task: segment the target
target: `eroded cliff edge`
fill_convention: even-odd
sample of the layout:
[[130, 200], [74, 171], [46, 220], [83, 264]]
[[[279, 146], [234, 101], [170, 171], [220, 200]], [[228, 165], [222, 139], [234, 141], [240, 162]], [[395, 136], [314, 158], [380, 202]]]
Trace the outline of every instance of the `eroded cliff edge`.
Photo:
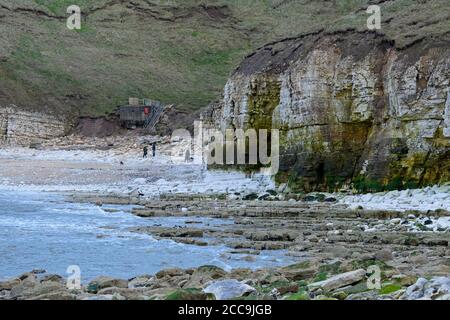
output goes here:
[[344, 185], [352, 185], [361, 191], [374, 191], [447, 182], [450, 177], [450, 47], [447, 39], [429, 39], [420, 41], [407, 47], [398, 48], [395, 43], [384, 36], [371, 32], [344, 31], [326, 34], [322, 32], [291, 38], [268, 44], [246, 58], [231, 77], [225, 87], [223, 101], [209, 109], [207, 115], [214, 124], [222, 129], [229, 128], [279, 129], [281, 146], [280, 171], [276, 178], [280, 182], [288, 182], [292, 188], [302, 190], [335, 190]]
[[70, 123], [65, 119], [42, 113], [22, 111], [13, 105], [6, 107], [0, 106], [0, 147], [7, 145], [18, 145], [27, 146], [38, 143], [57, 137], [64, 136], [70, 130]]

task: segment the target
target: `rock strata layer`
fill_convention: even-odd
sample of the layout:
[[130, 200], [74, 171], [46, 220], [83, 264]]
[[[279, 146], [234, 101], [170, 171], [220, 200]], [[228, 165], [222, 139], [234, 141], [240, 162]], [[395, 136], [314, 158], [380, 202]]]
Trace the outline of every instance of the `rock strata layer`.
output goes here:
[[40, 113], [36, 113], [19, 110], [13, 106], [9, 107], [0, 107], [0, 144], [27, 145], [40, 142], [65, 135], [66, 130], [66, 126], [65, 122], [50, 115]]
[[359, 191], [377, 191], [381, 189], [395, 189], [449, 181], [450, 153], [450, 96], [449, 92], [450, 70], [450, 50], [448, 44], [438, 41], [420, 42], [407, 48], [397, 48], [394, 42], [376, 33], [350, 31], [331, 34], [317, 33], [284, 40], [268, 44], [246, 58], [228, 81], [221, 102], [212, 106], [205, 115], [216, 127], [223, 129], [229, 128], [280, 129], [281, 169], [277, 179], [284, 182], [289, 181], [293, 187], [310, 191], [335, 189], [352, 182]]

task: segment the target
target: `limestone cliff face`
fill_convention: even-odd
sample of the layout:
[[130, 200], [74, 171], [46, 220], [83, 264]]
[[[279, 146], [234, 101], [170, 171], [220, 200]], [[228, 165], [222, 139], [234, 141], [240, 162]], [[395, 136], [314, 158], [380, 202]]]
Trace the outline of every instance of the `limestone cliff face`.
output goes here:
[[276, 178], [280, 181], [289, 181], [293, 187], [306, 190], [335, 189], [345, 184], [352, 183], [361, 190], [375, 190], [387, 188], [409, 187], [446, 181], [450, 179], [450, 45], [439, 41], [418, 43], [408, 48], [396, 49], [395, 44], [382, 36], [371, 33], [344, 32], [333, 34], [313, 34], [269, 44], [247, 57], [229, 80], [225, 88], [223, 102], [210, 113], [213, 123], [222, 128], [273, 128], [280, 129], [281, 143], [281, 171]]
[[52, 138], [64, 135], [66, 130], [66, 123], [52, 116], [39, 113], [32, 113], [19, 110], [14, 107], [0, 107], [0, 144], [17, 145], [28, 145]]

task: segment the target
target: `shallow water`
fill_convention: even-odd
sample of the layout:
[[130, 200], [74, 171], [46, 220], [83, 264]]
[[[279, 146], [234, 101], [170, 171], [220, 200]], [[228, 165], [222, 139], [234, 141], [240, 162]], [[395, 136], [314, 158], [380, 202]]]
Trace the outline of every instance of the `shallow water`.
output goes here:
[[[51, 273], [66, 275], [67, 266], [74, 265], [80, 266], [83, 282], [91, 280], [97, 276], [104, 275], [122, 278], [129, 278], [144, 274], [153, 274], [161, 269], [175, 267], [185, 268], [196, 267], [207, 264], [213, 264], [226, 269], [241, 267], [257, 268], [283, 265], [290, 262], [283, 251], [267, 251], [256, 257], [256, 261], [250, 262], [242, 260], [242, 256], [226, 254], [230, 249], [223, 246], [215, 246], [201, 247], [176, 243], [170, 240], [157, 240], [148, 235], [138, 234], [127, 230], [132, 227], [157, 225], [168, 226], [185, 226], [185, 221], [195, 221], [220, 228], [221, 225], [234, 223], [232, 220], [190, 217], [186, 218], [165, 217], [161, 218], [140, 218], [130, 214], [131, 206], [107, 206], [99, 207], [89, 204], [70, 203], [65, 201], [63, 196], [55, 194], [30, 192], [13, 192], [0, 190], [0, 281], [36, 269], [44, 269]], [[105, 209], [118, 209], [115, 213], [106, 212]]]

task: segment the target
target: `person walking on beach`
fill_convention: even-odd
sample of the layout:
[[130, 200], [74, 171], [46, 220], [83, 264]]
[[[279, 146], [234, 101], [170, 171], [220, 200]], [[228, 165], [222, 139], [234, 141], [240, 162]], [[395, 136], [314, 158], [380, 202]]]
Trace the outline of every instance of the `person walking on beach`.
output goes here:
[[148, 147], [146, 146], [144, 146], [143, 151], [143, 157], [144, 159], [147, 158], [148, 154]]
[[155, 141], [152, 145], [152, 154], [154, 158], [156, 155], [156, 143]]

